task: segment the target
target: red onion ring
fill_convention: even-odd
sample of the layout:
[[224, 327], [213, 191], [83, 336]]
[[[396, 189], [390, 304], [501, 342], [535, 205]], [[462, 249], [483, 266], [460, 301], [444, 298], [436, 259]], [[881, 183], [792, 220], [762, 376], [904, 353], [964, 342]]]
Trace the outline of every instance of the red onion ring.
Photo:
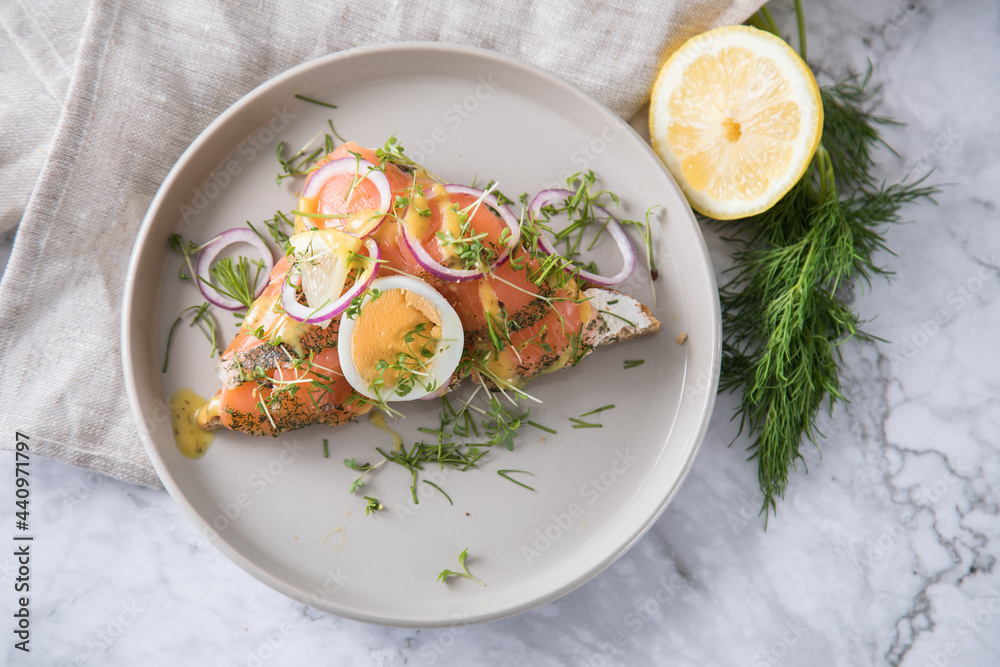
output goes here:
[[[376, 188], [380, 197], [379, 209], [384, 213], [388, 213], [392, 199], [391, 187], [384, 172], [378, 169], [370, 162], [364, 159], [351, 157], [334, 160], [325, 164], [309, 175], [301, 193], [301, 198], [305, 199], [318, 197], [323, 187], [333, 178], [340, 175], [361, 176], [362, 180], [369, 180]], [[367, 236], [374, 232], [381, 225], [384, 215], [377, 223], [364, 230], [363, 236]], [[337, 229], [342, 228], [342, 223], [338, 220]]]
[[[368, 267], [349, 289], [344, 292], [339, 298], [317, 310], [306, 305], [300, 304], [296, 298], [297, 285], [301, 285], [301, 278], [296, 282], [297, 274], [292, 274], [285, 279], [281, 294], [281, 304], [287, 315], [297, 321], [309, 324], [320, 324], [328, 321], [340, 314], [348, 307], [353, 299], [363, 293], [377, 276], [379, 269], [379, 261], [370, 261]], [[374, 239], [369, 238], [364, 240], [365, 245], [368, 250], [368, 257], [374, 260], [381, 260], [381, 254], [378, 244]]]
[[[635, 249], [621, 225], [608, 210], [596, 204], [592, 207], [608, 219], [606, 228], [618, 246], [624, 259], [624, 266], [615, 276], [607, 277], [582, 270], [567, 259], [564, 268], [567, 272], [574, 272], [585, 281], [600, 286], [612, 286], [622, 283], [631, 276], [637, 265], [637, 255]], [[529, 204], [527, 215], [533, 222], [543, 207], [557, 200], [571, 198], [575, 193], [565, 189], [547, 189], [539, 193]], [[539, 235], [538, 240], [541, 251], [551, 255], [561, 255], [550, 240], [545, 235]]]
[[263, 271], [265, 278], [257, 288], [253, 296], [256, 300], [266, 287], [267, 281], [266, 277], [270, 275], [274, 265], [272, 252], [253, 230], [244, 227], [230, 229], [220, 233], [203, 246], [196, 267], [196, 283], [204, 298], [214, 305], [227, 310], [235, 311], [245, 307], [243, 303], [222, 294], [213, 286], [209, 283], [210, 271], [211, 266], [217, 256], [227, 247], [236, 243], [245, 243], [254, 247], [261, 255], [264, 262]]
[[[492, 264], [491, 269], [500, 266], [509, 259], [510, 250], [520, 243], [521, 231], [520, 222], [505, 204], [500, 204], [496, 196], [479, 189], [455, 184], [446, 184], [443, 189], [450, 194], [465, 194], [482, 200], [482, 205], [486, 205], [498, 212], [502, 220], [512, 232], [505, 249]], [[485, 273], [476, 269], [452, 269], [442, 266], [427, 252], [420, 240], [415, 238], [409, 230], [406, 224], [401, 224], [405, 244], [417, 263], [431, 275], [449, 282], [465, 282], [482, 278]]]

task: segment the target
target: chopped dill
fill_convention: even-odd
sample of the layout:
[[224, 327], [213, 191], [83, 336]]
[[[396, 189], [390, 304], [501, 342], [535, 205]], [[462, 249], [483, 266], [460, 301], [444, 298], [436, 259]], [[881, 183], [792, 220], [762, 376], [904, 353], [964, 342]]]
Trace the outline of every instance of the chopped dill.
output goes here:
[[431, 437], [428, 442], [423, 440], [388, 452], [376, 447], [383, 460], [376, 463], [360, 463], [354, 458], [343, 460], [346, 467], [361, 473], [350, 485], [349, 492], [353, 493], [364, 486], [366, 478], [387, 463], [393, 463], [406, 469], [411, 475], [410, 491], [414, 504], [419, 504], [417, 481], [423, 481], [444, 494], [450, 504], [455, 504], [444, 490], [429, 480], [420, 480], [420, 475], [427, 464], [464, 472], [477, 467], [480, 460], [493, 446], [502, 446], [513, 450], [515, 437], [522, 425], [529, 424], [547, 432], [556, 433], [552, 429], [527, 421], [529, 411], [519, 411], [515, 401], [509, 407], [494, 396], [480, 397], [481, 386], [457, 406], [446, 396], [441, 399], [438, 428], [418, 427], [418, 431]]
[[622, 316], [619, 315], [611, 311], [603, 310], [598, 311], [603, 315], [609, 315], [613, 317], [622, 321], [634, 329], [636, 328], [636, 324]]
[[295, 94], [294, 97], [297, 99], [315, 104], [321, 106], [333, 109], [339, 108], [336, 105], [329, 103], [321, 101], [299, 94]]
[[530, 420], [525, 422], [526, 424], [543, 431], [547, 432], [551, 434], [556, 434], [557, 431], [548, 427], [542, 425]]
[[[343, 143], [346, 143], [347, 140], [340, 136], [332, 122], [333, 121], [328, 119], [328, 125], [329, 125], [331, 134], [338, 139]], [[328, 153], [333, 151], [334, 149], [330, 135], [326, 135], [326, 152]]]
[[609, 404], [582, 414], [581, 413], [580, 417], [584, 417], [602, 412], [610, 409], [614, 409], [616, 406], [613, 404]]
[[521, 470], [498, 470], [498, 475], [522, 487], [535, 492], [534, 488], [510, 477], [508, 473], [520, 473], [534, 476], [532, 472]]
[[428, 480], [423, 480], [423, 483], [427, 484], [438, 490], [444, 497], [448, 500], [449, 504], [453, 506], [454, 504], [452, 500], [448, 494], [436, 484]]
[[[296, 177], [306, 175], [315, 169], [315, 165], [317, 161], [335, 149], [334, 136], [343, 143], [346, 142], [337, 132], [331, 120], [327, 120], [331, 133], [317, 133], [309, 142], [290, 157], [284, 157], [285, 141], [279, 142], [275, 152], [279, 164], [281, 168], [276, 177], [276, 183], [280, 185], [283, 179], [290, 177]], [[296, 98], [322, 106], [330, 108], [336, 108], [336, 106], [296, 94]], [[312, 147], [322, 135], [322, 145], [314, 148]]]

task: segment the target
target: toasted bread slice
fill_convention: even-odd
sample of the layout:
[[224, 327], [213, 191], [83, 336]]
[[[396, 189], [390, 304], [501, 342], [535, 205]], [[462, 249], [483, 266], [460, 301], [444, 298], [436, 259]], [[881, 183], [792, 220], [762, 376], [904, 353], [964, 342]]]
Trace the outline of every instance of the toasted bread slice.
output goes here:
[[660, 323], [651, 313], [648, 307], [632, 297], [610, 288], [602, 287], [588, 287], [583, 293], [591, 306], [594, 317], [584, 330], [584, 342], [592, 348], [626, 341], [654, 334], [659, 331]]

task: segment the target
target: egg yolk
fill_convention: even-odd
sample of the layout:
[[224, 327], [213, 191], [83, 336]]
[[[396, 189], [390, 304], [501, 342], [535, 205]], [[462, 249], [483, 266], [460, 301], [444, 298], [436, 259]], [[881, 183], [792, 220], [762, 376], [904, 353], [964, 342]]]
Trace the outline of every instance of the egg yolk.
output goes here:
[[[424, 297], [405, 289], [392, 289], [381, 293], [377, 298], [368, 301], [357, 318], [352, 338], [352, 359], [359, 374], [370, 387], [381, 377], [383, 388], [390, 389], [399, 384], [401, 373], [418, 369], [422, 364], [429, 364], [432, 358], [426, 354], [427, 350], [432, 353], [441, 337], [441, 315], [431, 302]], [[387, 366], [378, 367], [383, 360]]]

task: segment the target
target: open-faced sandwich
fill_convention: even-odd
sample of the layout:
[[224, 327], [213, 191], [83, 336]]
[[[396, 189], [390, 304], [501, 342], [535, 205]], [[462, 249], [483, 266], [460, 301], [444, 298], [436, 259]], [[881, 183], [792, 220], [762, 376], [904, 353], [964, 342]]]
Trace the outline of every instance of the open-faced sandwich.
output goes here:
[[339, 425], [380, 405], [444, 394], [466, 378], [492, 389], [517, 390], [538, 375], [574, 365], [598, 346], [655, 333], [660, 325], [645, 305], [609, 287], [627, 279], [636, 266], [636, 253], [621, 226], [609, 213], [588, 203], [590, 219], [621, 248], [625, 263], [617, 274], [606, 278], [572, 263], [575, 247], [560, 255], [545, 225], [549, 212], [573, 208], [573, 191], [545, 190], [532, 200], [519, 220], [497, 191], [444, 183], [399, 153], [345, 143], [318, 162], [303, 186], [285, 254], [272, 268], [268, 285], [251, 305], [240, 328], [216, 367], [223, 386], [196, 415], [201, 429], [227, 428], [257, 435], [274, 435], [316, 423]]

